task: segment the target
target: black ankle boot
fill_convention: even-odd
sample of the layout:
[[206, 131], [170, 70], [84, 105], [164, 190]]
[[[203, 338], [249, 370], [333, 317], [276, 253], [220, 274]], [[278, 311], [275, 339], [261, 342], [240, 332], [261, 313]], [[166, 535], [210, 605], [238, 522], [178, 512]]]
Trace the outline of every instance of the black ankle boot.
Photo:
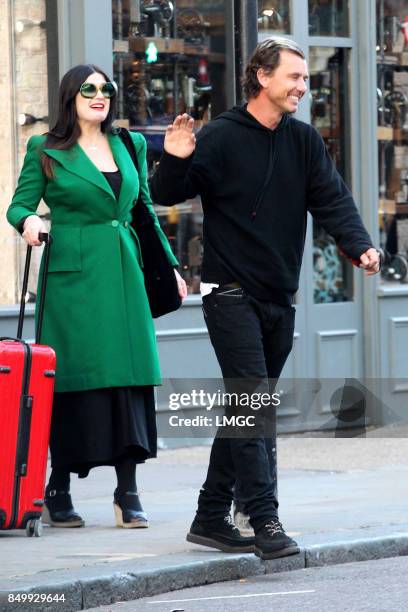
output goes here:
[[69, 492], [51, 489], [47, 486], [44, 499], [45, 503], [42, 515], [43, 522], [54, 527], [72, 528], [73, 527], [83, 527], [85, 523], [81, 516], [76, 513], [73, 507], [71, 496]]
[[147, 528], [149, 525], [147, 515], [143, 510], [138, 493], [130, 491], [122, 493], [120, 494], [117, 489], [114, 492], [114, 508], [116, 523], [116, 527], [131, 528]]

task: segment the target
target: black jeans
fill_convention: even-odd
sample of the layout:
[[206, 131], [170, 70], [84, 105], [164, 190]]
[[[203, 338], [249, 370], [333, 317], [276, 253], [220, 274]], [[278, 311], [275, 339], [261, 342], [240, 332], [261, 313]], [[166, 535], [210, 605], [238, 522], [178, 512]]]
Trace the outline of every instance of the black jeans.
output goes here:
[[[203, 297], [203, 311], [210, 338], [223, 374], [227, 391], [227, 385], [238, 385], [243, 389], [247, 380], [247, 389], [265, 390], [269, 379], [278, 379], [293, 344], [295, 308], [257, 300], [249, 295], [242, 289], [224, 291], [222, 287]], [[237, 497], [250, 516], [250, 521], [256, 532], [269, 520], [277, 516], [278, 503], [276, 497], [276, 456], [275, 447], [276, 425], [276, 412], [271, 405], [269, 419], [275, 430], [266, 437], [259, 435], [248, 437], [239, 436], [225, 437], [225, 429], [219, 428], [212, 447], [207, 477], [199, 495], [197, 515], [200, 520], [213, 520], [229, 514], [235, 486]]]

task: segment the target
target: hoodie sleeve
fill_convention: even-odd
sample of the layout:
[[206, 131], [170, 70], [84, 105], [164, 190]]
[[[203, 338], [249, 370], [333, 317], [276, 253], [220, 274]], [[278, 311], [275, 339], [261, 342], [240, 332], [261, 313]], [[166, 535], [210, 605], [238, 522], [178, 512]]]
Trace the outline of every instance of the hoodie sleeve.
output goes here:
[[359, 260], [360, 256], [368, 249], [373, 247], [372, 241], [363, 224], [351, 194], [335, 167], [323, 140], [316, 130], [312, 129], [311, 134], [311, 160], [308, 195], [307, 201], [309, 210], [315, 220], [333, 237], [340, 248], [349, 258]]
[[220, 152], [215, 137], [214, 128], [210, 129], [206, 126], [200, 130], [197, 136], [197, 142], [195, 152], [188, 158], [182, 159], [163, 151], [158, 167], [151, 181], [151, 192], [153, 201], [158, 204], [165, 205], [173, 205], [184, 201], [197, 195], [211, 194], [220, 178]]

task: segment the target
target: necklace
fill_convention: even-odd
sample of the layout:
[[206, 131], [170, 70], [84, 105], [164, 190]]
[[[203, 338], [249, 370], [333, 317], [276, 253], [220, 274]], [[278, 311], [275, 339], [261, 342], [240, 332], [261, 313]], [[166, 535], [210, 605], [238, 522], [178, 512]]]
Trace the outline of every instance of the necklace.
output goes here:
[[95, 143], [90, 144], [86, 146], [87, 150], [92, 151], [97, 151], [99, 148], [97, 144], [97, 140], [93, 142]]
[[94, 139], [94, 142], [90, 144], [83, 143], [84, 148], [89, 151], [97, 151], [99, 150], [99, 146], [97, 143], [100, 139], [99, 135], [95, 141]]

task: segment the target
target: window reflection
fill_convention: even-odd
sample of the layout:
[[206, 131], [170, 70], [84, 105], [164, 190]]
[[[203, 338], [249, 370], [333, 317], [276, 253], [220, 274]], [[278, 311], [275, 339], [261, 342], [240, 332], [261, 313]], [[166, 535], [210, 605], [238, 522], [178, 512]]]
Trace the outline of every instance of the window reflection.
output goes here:
[[258, 32], [264, 34], [291, 34], [290, 6], [290, 0], [258, 0]]
[[309, 34], [312, 36], [349, 36], [349, 4], [348, 0], [309, 0]]
[[378, 143], [379, 185], [379, 209], [380, 243], [384, 256], [381, 274], [383, 282], [392, 283], [408, 283], [408, 56], [408, 30], [407, 7], [398, 1], [387, 1], [377, 1], [377, 98], [378, 120], [377, 135]]
[[[119, 117], [123, 125], [140, 132], [146, 137], [149, 174], [151, 175], [162, 151], [166, 126], [180, 113], [187, 112], [194, 118], [197, 131], [214, 116], [226, 110], [225, 67], [225, 43], [226, 11], [225, 0], [179, 0], [175, 3], [165, 0], [143, 0], [136, 2], [129, 0], [113, 0], [114, 74], [119, 86]], [[202, 220], [201, 203], [198, 199], [169, 209], [156, 207], [160, 222], [181, 264], [190, 292], [198, 293], [201, 266]]]
[[[350, 187], [351, 181], [350, 165], [349, 118], [348, 98], [349, 94], [349, 69], [348, 62], [349, 50], [331, 47], [311, 47], [309, 57], [311, 108], [311, 121], [323, 138], [337, 169]], [[334, 241], [317, 222], [313, 222], [313, 287], [315, 303], [323, 303], [342, 302], [352, 300], [353, 294], [353, 278], [351, 264], [340, 254]]]

